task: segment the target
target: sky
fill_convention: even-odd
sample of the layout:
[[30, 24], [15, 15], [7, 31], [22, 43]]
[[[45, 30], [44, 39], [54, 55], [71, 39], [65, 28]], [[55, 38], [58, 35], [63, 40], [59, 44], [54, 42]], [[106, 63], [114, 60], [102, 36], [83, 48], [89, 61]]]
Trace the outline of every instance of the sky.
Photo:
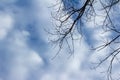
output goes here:
[[[48, 38], [50, 37], [46, 31], [45, 33], [45, 29], [52, 30], [53, 30], [53, 22], [51, 14], [52, 10], [51, 6], [56, 3], [56, 0], [0, 0], [0, 51], [0, 80], [103, 80], [104, 75], [99, 72], [103, 69], [103, 67], [97, 70], [92, 70], [91, 67], [94, 66], [90, 63], [98, 60], [96, 59], [98, 58], [105, 55], [106, 54], [99, 54], [102, 53], [106, 53], [107, 50], [102, 50], [99, 52], [92, 52], [89, 48], [89, 42], [91, 42], [93, 38], [96, 42], [95, 46], [96, 45], [101, 43], [99, 41], [101, 38], [99, 36], [106, 38], [111, 34], [109, 33], [101, 34], [102, 30], [97, 27], [92, 32], [93, 28], [93, 24], [90, 22], [86, 24], [86, 31], [85, 35], [88, 36], [88, 34], [91, 34], [89, 39], [85, 38], [80, 41], [82, 42], [76, 41], [75, 46], [75, 52], [74, 57], [68, 58], [67, 50], [63, 49], [61, 53], [54, 59], [50, 59], [56, 54], [58, 47], [54, 48], [50, 43], [49, 39]], [[99, 17], [95, 17], [98, 19], [97, 23], [100, 23], [103, 19]]]

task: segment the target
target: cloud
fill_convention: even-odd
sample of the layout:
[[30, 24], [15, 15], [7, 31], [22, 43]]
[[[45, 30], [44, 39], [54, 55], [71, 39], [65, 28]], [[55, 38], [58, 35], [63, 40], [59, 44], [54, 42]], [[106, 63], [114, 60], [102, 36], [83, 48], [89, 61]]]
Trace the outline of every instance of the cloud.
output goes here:
[[10, 64], [9, 67], [10, 67], [8, 73], [7, 80], [26, 80], [29, 76], [31, 71], [34, 70], [38, 69], [39, 67], [43, 65], [43, 61], [41, 57], [40, 56], [37, 52], [29, 48], [26, 43], [28, 32], [23, 31], [19, 32], [21, 31], [15, 31], [12, 37], [9, 37], [12, 39], [9, 39], [9, 41], [8, 54], [14, 55], [12, 57], [12, 59], [9, 64]]
[[0, 12], [0, 25], [1, 23], [0, 28], [0, 40], [2, 40], [7, 36], [8, 32], [12, 29], [14, 25], [14, 21], [12, 17], [10, 16], [12, 15], [10, 15], [5, 12]]
[[[51, 3], [55, 3], [57, 1], [53, 0], [36, 0], [28, 1], [27, 3], [31, 2], [30, 3], [28, 8], [28, 4], [27, 7], [19, 6], [20, 5], [13, 3], [16, 1], [14, 0], [10, 0], [11, 2], [12, 7], [8, 9], [9, 8], [3, 7], [9, 12], [1, 12], [0, 17], [0, 22], [2, 26], [0, 24], [0, 40], [4, 41], [0, 41], [1, 45], [0, 46], [0, 55], [3, 57], [9, 56], [3, 60], [1, 59], [2, 66], [5, 62], [2, 62], [2, 61], [6, 60], [6, 61], [5, 68], [6, 72], [5, 76], [6, 77], [2, 76], [3, 80], [26, 80], [30, 78], [30, 80], [81, 80], [93, 80], [94, 77], [98, 76], [96, 73], [89, 70], [89, 61], [92, 55], [90, 55], [89, 46], [85, 41], [85, 39], [82, 39], [82, 41], [76, 40], [75, 47], [75, 53], [70, 59], [66, 58], [68, 57], [67, 50], [63, 49], [62, 53], [57, 56], [54, 60], [50, 59], [55, 55], [56, 51], [53, 47], [51, 51], [51, 47], [48, 42], [49, 42], [47, 38], [49, 36], [44, 32], [44, 28], [52, 29], [53, 25], [51, 23], [51, 9], [47, 7], [49, 7]], [[96, 35], [93, 35], [95, 39], [97, 39]], [[4, 4], [9, 2], [6, 1], [2, 1], [4, 2]], [[35, 79], [32, 79], [31, 76], [33, 77], [34, 75]], [[96, 30], [94, 33], [98, 33]], [[16, 0], [17, 3], [17, 1], [22, 1], [20, 0]], [[8, 69], [7, 65], [8, 66], [10, 67]], [[5, 54], [6, 52], [6, 55], [2, 55]], [[44, 51], [41, 50], [45, 49], [44, 50]]]
[[[0, 67], [0, 70], [4, 69], [3, 70], [3, 72], [0, 72], [0, 77], [6, 80], [26, 80], [28, 78], [32, 71], [36, 70], [44, 64], [42, 57], [40, 56], [38, 52], [32, 49], [28, 46], [27, 41], [29, 37], [31, 34], [25, 28], [29, 23], [28, 19], [29, 20], [25, 13], [24, 8], [23, 10], [17, 6], [16, 6], [11, 2], [12, 7], [8, 10], [8, 6], [4, 6], [4, 10], [1, 10], [0, 15], [0, 24], [1, 22], [0, 29], [0, 53], [1, 57], [0, 58], [1, 66], [5, 67], [4, 68]], [[7, 4], [9, 2], [5, 2], [5, 0], [3, 4]], [[24, 18], [25, 20], [23, 20]]]
[[10, 75], [6, 77], [8, 77], [8, 80], [27, 80], [27, 79], [29, 76], [31, 71], [33, 70], [37, 70], [39, 68], [37, 67], [41, 67], [38, 65], [43, 65], [43, 63], [42, 58], [38, 55], [39, 54], [31, 51], [28, 51], [27, 55], [25, 55], [25, 52], [22, 52], [26, 50], [23, 50], [23, 51], [18, 54], [14, 57], [12, 62], [11, 67], [9, 74]]

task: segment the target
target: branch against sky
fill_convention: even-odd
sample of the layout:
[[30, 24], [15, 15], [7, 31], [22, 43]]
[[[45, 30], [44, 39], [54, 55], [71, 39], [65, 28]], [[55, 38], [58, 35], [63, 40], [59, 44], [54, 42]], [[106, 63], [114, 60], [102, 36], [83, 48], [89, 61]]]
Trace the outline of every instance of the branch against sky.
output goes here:
[[67, 59], [68, 55], [64, 53], [67, 53], [66, 49], [63, 51], [63, 55], [59, 56], [59, 58], [55, 58], [54, 60], [50, 60], [55, 51], [51, 52], [51, 47], [48, 42], [47, 36], [45, 32], [44, 33], [44, 28], [51, 28], [48, 30], [53, 30], [52, 28], [53, 26], [51, 22], [51, 11], [48, 7], [52, 5], [51, 3], [55, 3], [55, 1], [53, 0], [0, 0], [0, 24], [1, 22], [0, 29], [0, 80], [81, 80], [97, 80], [99, 79], [104, 80], [99, 77], [100, 73], [95, 72], [88, 69], [89, 64], [87, 64], [89, 59], [89, 56], [85, 54], [88, 50], [88, 46], [83, 39], [81, 42], [82, 47], [81, 45], [80, 48], [78, 43], [77, 45], [77, 41], [79, 44], [79, 40], [76, 40], [74, 46], [75, 44], [75, 55], [73, 60], [73, 58]]
[[[107, 75], [107, 79], [109, 80], [113, 80], [113, 66], [116, 61], [119, 66], [119, 62], [120, 44], [120, 30], [119, 26], [120, 26], [119, 22], [120, 18], [119, 13], [120, 15], [119, 6], [119, 0], [59, 0], [55, 6], [54, 4], [54, 7], [56, 11], [56, 13], [52, 14], [53, 18], [56, 20], [55, 33], [51, 35], [57, 35], [57, 39], [56, 37], [55, 40], [52, 41], [56, 44], [58, 44], [59, 48], [58, 52], [53, 59], [55, 58], [64, 47], [65, 43], [66, 44], [68, 45], [67, 49], [68, 48], [70, 52], [70, 54], [73, 54], [75, 49], [74, 46], [74, 44], [78, 38], [77, 36], [77, 38], [75, 37], [76, 33], [79, 33], [80, 37], [81, 37], [86, 38], [86, 42], [89, 43], [89, 42], [92, 43], [88, 45], [93, 46], [92, 49], [98, 51], [105, 49], [107, 49], [109, 50], [107, 55], [105, 56], [103, 56], [102, 60], [99, 61], [95, 67], [96, 68], [97, 68], [101, 65], [106, 62], [108, 62]], [[91, 37], [92, 33], [86, 35], [87, 32], [88, 34], [89, 28], [85, 28], [91, 25], [87, 24], [89, 23], [94, 25], [92, 25], [93, 29], [92, 31], [93, 33], [95, 29], [102, 29], [102, 30], [101, 34], [110, 33], [107, 37], [100, 37], [103, 39], [98, 42], [99, 43], [100, 43], [99, 45], [93, 44], [97, 42], [97, 41], [93, 39], [91, 41], [92, 35]], [[93, 35], [97, 35], [99, 37], [96, 32], [96, 34]], [[99, 19], [102, 19], [100, 22]], [[57, 8], [57, 9], [55, 8], [56, 6]], [[101, 54], [103, 54], [102, 52]], [[97, 18], [98, 17], [100, 18]]]

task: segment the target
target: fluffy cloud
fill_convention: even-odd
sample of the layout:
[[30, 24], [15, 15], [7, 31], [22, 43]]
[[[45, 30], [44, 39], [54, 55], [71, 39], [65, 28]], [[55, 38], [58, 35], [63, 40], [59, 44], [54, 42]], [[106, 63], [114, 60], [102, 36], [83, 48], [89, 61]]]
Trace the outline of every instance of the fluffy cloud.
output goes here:
[[1, 23], [0, 28], [0, 40], [4, 39], [7, 35], [7, 34], [14, 25], [14, 21], [12, 17], [10, 16], [12, 15], [10, 15], [5, 12], [0, 12], [0, 25]]
[[[8, 3], [12, 5], [12, 6], [8, 11], [8, 6], [10, 5], [4, 6], [4, 10], [1, 10], [0, 15], [0, 41], [0, 53], [1, 57], [0, 62], [1, 62], [0, 64], [5, 68], [0, 67], [0, 71], [1, 70], [3, 69], [3, 73], [2, 71], [0, 75], [1, 76], [1, 80], [3, 79], [8, 80], [26, 80], [28, 78], [32, 71], [36, 70], [41, 66], [44, 64], [44, 63], [41, 57], [38, 52], [37, 52], [30, 48], [27, 44], [27, 40], [30, 35], [30, 34], [26, 29], [25, 31], [25, 26], [29, 23], [26, 18], [28, 18], [24, 15], [21, 14], [24, 14], [24, 10], [22, 10], [13, 4], [13, 0], [12, 0], [8, 2], [7, 1], [3, 1], [3, 5]], [[25, 20], [21, 21], [23, 20], [19, 17], [25, 17]], [[20, 25], [20, 26], [17, 25], [21, 24]]]
[[20, 32], [21, 31], [15, 31], [14, 35], [10, 37], [12, 39], [9, 39], [9, 44], [8, 42], [9, 46], [8, 49], [8, 54], [13, 55], [11, 61], [8, 62], [10, 62], [9, 69], [8, 73], [7, 80], [26, 80], [30, 74], [28, 73], [31, 72], [33, 70], [39, 69], [37, 68], [43, 65], [43, 61], [41, 57], [40, 56], [37, 52], [31, 49], [27, 46], [26, 41], [28, 34], [28, 33], [24, 31]]
[[[0, 41], [1, 45], [0, 46], [0, 55], [4, 57], [8, 56], [8, 61], [5, 57], [6, 62], [5, 67], [7, 75], [3, 76], [2, 75], [3, 80], [29, 80], [27, 79], [34, 80], [82, 80], [94, 80], [95, 77], [99, 75], [95, 72], [91, 72], [89, 68], [89, 61], [91, 57], [91, 56], [88, 51], [89, 47], [85, 41], [84, 38], [80, 43], [79, 39], [75, 44], [75, 53], [73, 58], [73, 55], [70, 59], [66, 58], [68, 57], [67, 51], [65, 50], [62, 51], [62, 54], [60, 54], [53, 60], [50, 59], [55, 55], [56, 51], [55, 49], [51, 51], [50, 48], [46, 48], [45, 47], [49, 47], [49, 46], [46, 33], [44, 32], [44, 28], [52, 28], [53, 26], [51, 23], [51, 18], [50, 14], [51, 9], [47, 7], [49, 7], [51, 3], [55, 3], [55, 0], [35, 0], [29, 1], [26, 3], [30, 3], [29, 8], [28, 5], [24, 6], [18, 6], [18, 4], [14, 4], [15, 0], [10, 0], [9, 2], [12, 6], [11, 9], [6, 11], [10, 11], [11, 14], [7, 13], [1, 12], [0, 17], [0, 23], [3, 25], [0, 25], [0, 40], [4, 40], [5, 41]], [[39, 44], [41, 40], [47, 44], [46, 46], [41, 42], [41, 44]], [[1, 64], [2, 66], [5, 62], [0, 59]], [[5, 3], [3, 4], [9, 3], [6, 1], [1, 0]], [[35, 79], [31, 78], [30, 79], [31, 75], [35, 77]], [[44, 49], [45, 48], [44, 52], [40, 51], [40, 50]], [[22, 0], [16, 0], [17, 3], [17, 1], [21, 1], [25, 2]], [[96, 35], [95, 34], [95, 39], [97, 39]], [[6, 52], [6, 55], [2, 55]], [[10, 67], [8, 69], [7, 65], [8, 66]], [[98, 31], [94, 32], [97, 33], [97, 32]], [[81, 43], [83, 44], [78, 44]]]

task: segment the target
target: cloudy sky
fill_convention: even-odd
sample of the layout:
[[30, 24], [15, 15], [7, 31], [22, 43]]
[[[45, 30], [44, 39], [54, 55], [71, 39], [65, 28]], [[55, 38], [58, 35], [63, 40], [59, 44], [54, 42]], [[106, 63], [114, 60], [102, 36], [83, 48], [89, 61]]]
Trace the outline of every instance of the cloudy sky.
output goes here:
[[[81, 42], [77, 41], [76, 40], [75, 47], [75, 52], [74, 57], [72, 57], [68, 59], [67, 51], [63, 50], [55, 59], [51, 59], [55, 54], [57, 50], [56, 48], [52, 47], [49, 40], [49, 36], [47, 32], [45, 32], [45, 29], [52, 29], [53, 25], [51, 14], [52, 9], [49, 7], [56, 3], [56, 0], [0, 0], [0, 80], [103, 80], [104, 75], [100, 74], [100, 70], [91, 70], [91, 61], [93, 61], [98, 60], [94, 57], [97, 56], [91, 53], [94, 53], [89, 50], [89, 44], [87, 43], [92, 39], [96, 40], [96, 44], [101, 44], [97, 41], [101, 39], [99, 36], [103, 37], [107, 37], [110, 33], [107, 33], [103, 35], [101, 35], [101, 29], [95, 28], [94, 32], [91, 30], [93, 30], [93, 26], [94, 25], [89, 22], [89, 26], [87, 26], [87, 30], [90, 30], [85, 34], [87, 35], [91, 33], [90, 39], [88, 42], [83, 38]], [[104, 53], [107, 51], [105, 50], [101, 51], [103, 52], [97, 52], [99, 53], [97, 55], [102, 56], [100, 53]], [[99, 23], [102, 19], [98, 17], [95, 17], [98, 19], [97, 23]]]

